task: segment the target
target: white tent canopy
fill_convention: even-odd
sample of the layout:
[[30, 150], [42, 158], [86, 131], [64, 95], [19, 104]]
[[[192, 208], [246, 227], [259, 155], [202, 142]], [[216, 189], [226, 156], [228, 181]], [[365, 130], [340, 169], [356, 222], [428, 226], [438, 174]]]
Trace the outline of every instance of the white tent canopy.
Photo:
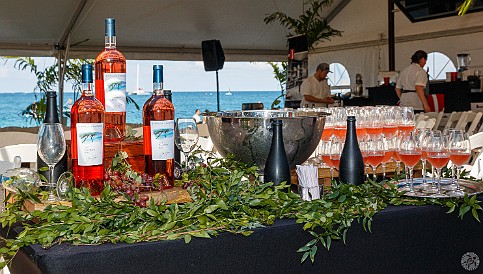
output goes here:
[[[308, 0], [245, 0], [241, 1], [225, 0], [47, 0], [40, 1], [21, 0], [0, 1], [0, 55], [29, 56], [59, 56], [57, 49], [69, 49], [68, 58], [94, 58], [104, 45], [104, 18], [112, 17], [116, 18], [116, 33], [118, 37], [118, 46], [128, 59], [189, 60], [201, 60], [201, 41], [215, 39], [221, 40], [227, 61], [282, 61], [287, 59], [286, 29], [277, 23], [266, 24], [262, 21], [267, 15], [277, 11], [285, 12], [294, 18], [302, 14]], [[332, 6], [323, 12], [333, 28], [343, 31], [342, 37], [335, 37], [330, 41], [320, 42], [309, 56], [309, 73], [313, 72], [319, 62], [341, 63], [348, 69], [352, 84], [356, 73], [362, 73], [365, 87], [374, 85], [379, 71], [388, 71], [388, 51], [387, 38], [388, 34], [387, 11], [388, 0], [355, 1], [347, 0], [334, 0]], [[461, 17], [456, 16], [415, 23], [411, 23], [407, 17], [395, 8], [396, 70], [400, 70], [409, 64], [411, 54], [416, 50], [421, 49], [431, 52], [436, 51], [446, 54], [456, 64], [456, 53], [470, 53], [472, 60], [470, 69], [483, 68], [483, 27], [482, 12], [471, 13]]]
[[128, 59], [191, 60], [201, 60], [201, 40], [219, 39], [225, 51], [227, 61], [281, 61], [286, 59], [286, 30], [278, 24], [274, 23], [267, 25], [262, 21], [268, 14], [278, 11], [282, 11], [292, 16], [297, 16], [303, 12], [303, 0], [242, 1], [224, 0], [145, 0], [138, 1], [126, 0], [44, 0], [40, 1], [22, 0], [8, 0], [0, 2], [0, 55], [29, 56], [57, 56], [56, 49], [69, 47], [69, 58], [94, 58], [104, 46], [104, 19], [108, 17], [116, 18], [116, 31], [118, 47]]

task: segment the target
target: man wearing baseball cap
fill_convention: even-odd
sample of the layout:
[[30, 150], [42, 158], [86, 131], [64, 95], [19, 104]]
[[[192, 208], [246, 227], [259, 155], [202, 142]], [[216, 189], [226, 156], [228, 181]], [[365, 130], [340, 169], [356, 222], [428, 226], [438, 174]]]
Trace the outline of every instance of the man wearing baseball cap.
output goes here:
[[330, 88], [327, 82], [327, 75], [330, 71], [329, 68], [329, 64], [325, 63], [320, 63], [317, 67], [316, 72], [311, 76], [304, 80], [301, 86], [300, 92], [304, 97], [301, 103], [301, 108], [306, 106], [311, 107], [326, 107], [330, 104], [334, 103], [334, 99], [331, 97]]

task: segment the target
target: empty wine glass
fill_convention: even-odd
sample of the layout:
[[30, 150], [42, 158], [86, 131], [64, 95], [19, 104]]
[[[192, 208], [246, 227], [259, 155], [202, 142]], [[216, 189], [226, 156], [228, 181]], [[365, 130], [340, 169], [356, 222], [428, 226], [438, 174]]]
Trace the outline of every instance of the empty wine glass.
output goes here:
[[188, 171], [191, 168], [189, 164], [189, 154], [194, 148], [198, 141], [198, 135], [197, 124], [193, 118], [178, 118], [176, 123], [175, 130], [175, 143], [179, 150], [184, 153], [185, 161], [185, 166]]
[[58, 201], [57, 196], [53, 193], [56, 186], [56, 182], [53, 181], [54, 175], [54, 168], [56, 164], [60, 161], [64, 154], [66, 149], [66, 144], [62, 127], [61, 123], [44, 123], [40, 128], [38, 136], [37, 148], [39, 156], [49, 167], [50, 175], [48, 186], [49, 195], [46, 201]]
[[463, 165], [470, 159], [471, 153], [471, 147], [469, 138], [467, 133], [461, 130], [452, 133], [450, 138], [448, 147], [450, 156], [450, 159], [457, 168], [456, 177], [456, 187], [451, 193], [452, 195], [457, 196], [464, 196], [464, 192], [460, 186], [460, 179], [461, 169]]
[[340, 138], [334, 137], [332, 140], [330, 148], [330, 160], [333, 166], [338, 172], [339, 170], [340, 159], [344, 145], [344, 141]]

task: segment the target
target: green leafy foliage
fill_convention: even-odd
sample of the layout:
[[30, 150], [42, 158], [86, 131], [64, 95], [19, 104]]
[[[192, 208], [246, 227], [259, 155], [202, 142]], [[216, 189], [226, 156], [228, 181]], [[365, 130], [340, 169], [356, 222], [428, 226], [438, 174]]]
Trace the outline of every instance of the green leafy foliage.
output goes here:
[[[24, 229], [18, 236], [8, 235], [0, 240], [4, 245], [0, 252], [8, 263], [21, 247], [38, 243], [46, 249], [56, 244], [67, 242], [76, 245], [92, 245], [105, 243], [134, 242], [182, 239], [188, 244], [194, 237], [203, 238], [210, 238], [224, 231], [249, 236], [255, 228], [272, 225], [276, 219], [287, 218], [296, 219], [313, 238], [296, 251], [302, 253], [301, 263], [309, 259], [313, 264], [320, 245], [329, 251], [333, 241], [341, 240], [346, 243], [346, 233], [356, 220], [370, 233], [373, 215], [390, 205], [416, 205], [433, 204], [447, 207], [449, 213], [458, 210], [458, 215], [461, 219], [469, 211], [479, 223], [478, 211], [482, 210], [476, 196], [443, 200], [410, 198], [397, 191], [395, 185], [386, 181], [380, 182], [369, 181], [359, 186], [350, 185], [334, 182], [323, 199], [308, 202], [301, 200], [298, 194], [284, 192], [290, 187], [284, 184], [273, 187], [272, 183], [263, 183], [258, 181], [257, 167], [243, 164], [234, 160], [231, 155], [224, 159], [208, 159], [207, 164], [199, 165], [193, 170], [185, 174], [179, 184], [190, 182], [189, 192], [193, 201], [182, 204], [156, 204], [152, 202], [145, 208], [138, 207], [130, 201], [118, 201], [114, 199], [118, 196], [107, 184], [100, 197], [92, 197], [87, 189], [75, 189], [71, 195], [72, 206], [50, 205], [43, 211], [26, 212], [21, 210], [24, 200], [33, 198], [23, 194], [16, 196], [15, 202], [7, 205], [6, 211], [0, 214], [0, 222], [3, 228], [20, 223]], [[121, 152], [113, 160], [113, 170], [122, 171], [130, 170], [126, 154]]]
[[276, 109], [281, 107], [280, 103], [281, 104], [282, 100], [285, 96], [285, 88], [287, 77], [287, 62], [282, 62], [281, 61], [280, 66], [277, 64], [273, 62], [268, 62], [268, 64], [272, 67], [274, 75], [274, 77], [279, 83], [281, 91], [281, 95], [280, 95], [273, 101], [271, 105], [271, 109]]
[[341, 36], [342, 32], [331, 27], [322, 15], [323, 8], [328, 7], [332, 4], [333, 0], [323, 0], [321, 1], [312, 1], [309, 8], [305, 10], [305, 12], [297, 18], [293, 18], [282, 12], [275, 12], [264, 18], [264, 22], [267, 24], [271, 23], [275, 21], [279, 21], [281, 25], [287, 28], [288, 32], [288, 37], [298, 35], [306, 35], [309, 48], [313, 48], [316, 42], [324, 39], [329, 41], [332, 36]]

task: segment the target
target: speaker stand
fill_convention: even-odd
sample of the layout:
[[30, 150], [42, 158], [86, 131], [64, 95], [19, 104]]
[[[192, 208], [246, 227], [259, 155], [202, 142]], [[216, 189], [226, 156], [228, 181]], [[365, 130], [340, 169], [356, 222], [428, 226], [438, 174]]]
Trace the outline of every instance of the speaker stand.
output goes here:
[[219, 90], [219, 85], [218, 70], [216, 70], [216, 78], [217, 94], [217, 112], [220, 112], [220, 105]]

